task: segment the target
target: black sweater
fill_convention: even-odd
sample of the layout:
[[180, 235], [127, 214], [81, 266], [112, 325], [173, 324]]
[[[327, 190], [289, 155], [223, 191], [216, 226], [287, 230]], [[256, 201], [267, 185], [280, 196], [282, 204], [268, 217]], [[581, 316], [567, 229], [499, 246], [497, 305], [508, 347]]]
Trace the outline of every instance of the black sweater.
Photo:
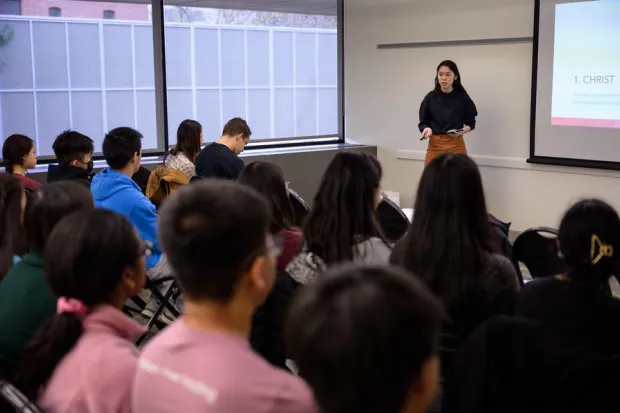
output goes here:
[[429, 92], [422, 101], [419, 112], [419, 116], [420, 122], [418, 126], [421, 133], [428, 126], [433, 132], [433, 134], [444, 134], [450, 130], [463, 128], [465, 124], [473, 130], [475, 127], [477, 112], [476, 106], [467, 93], [463, 90], [454, 90], [450, 93], [439, 92], [433, 91]]
[[556, 332], [565, 342], [583, 346], [605, 354], [620, 354], [620, 300], [613, 298], [604, 289], [580, 284], [575, 281], [562, 280], [555, 277], [547, 277], [532, 281], [524, 287], [519, 297], [516, 309], [516, 315], [542, 323], [549, 329]]
[[196, 170], [196, 175], [206, 178], [215, 178], [231, 180], [236, 180], [244, 167], [243, 161], [226, 146], [216, 142], [209, 144], [202, 149], [195, 162]]

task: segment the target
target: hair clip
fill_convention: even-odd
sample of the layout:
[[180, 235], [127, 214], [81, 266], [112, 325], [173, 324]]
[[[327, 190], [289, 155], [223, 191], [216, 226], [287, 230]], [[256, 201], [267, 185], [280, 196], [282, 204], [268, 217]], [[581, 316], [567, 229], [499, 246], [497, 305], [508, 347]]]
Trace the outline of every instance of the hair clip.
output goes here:
[[[603, 257], [613, 257], [613, 246], [605, 244], [596, 234], [593, 234], [591, 238], [591, 242], [590, 261], [592, 265], [596, 265]], [[598, 247], [598, 253], [596, 252]]]

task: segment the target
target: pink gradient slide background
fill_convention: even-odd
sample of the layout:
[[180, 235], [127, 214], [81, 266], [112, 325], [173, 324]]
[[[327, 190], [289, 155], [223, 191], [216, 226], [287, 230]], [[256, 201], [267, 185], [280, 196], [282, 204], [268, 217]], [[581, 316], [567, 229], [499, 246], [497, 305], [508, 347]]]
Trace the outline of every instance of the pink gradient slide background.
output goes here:
[[591, 119], [569, 118], [556, 117], [552, 117], [551, 124], [555, 126], [565, 126], [582, 127], [605, 128], [620, 128], [620, 120]]

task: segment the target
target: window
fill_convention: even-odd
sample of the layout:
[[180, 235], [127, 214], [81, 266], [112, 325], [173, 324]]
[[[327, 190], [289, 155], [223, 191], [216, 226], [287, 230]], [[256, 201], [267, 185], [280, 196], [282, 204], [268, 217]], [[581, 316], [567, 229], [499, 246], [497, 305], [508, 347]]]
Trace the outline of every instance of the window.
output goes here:
[[62, 12], [60, 8], [58, 7], [50, 7], [48, 10], [48, 15], [51, 17], [60, 17], [62, 16]]
[[21, 4], [20, 0], [2, 0], [0, 3], [0, 15], [21, 15]]
[[16, 16], [0, 15], [0, 30], [6, 26], [13, 34], [12, 39], [0, 51], [0, 60], [3, 64], [0, 75], [0, 139], [14, 133], [21, 133], [34, 138], [41, 161], [53, 160], [52, 142], [61, 131], [71, 128], [90, 136], [95, 142], [96, 152], [100, 152], [103, 138], [106, 132], [116, 127], [127, 126], [140, 130], [144, 135], [143, 146], [146, 153], [153, 150], [164, 152], [164, 138], [159, 139], [156, 125], [153, 44], [153, 32], [149, 5], [125, 3], [115, 5], [115, 9], [120, 12], [127, 21], [115, 20], [111, 22], [102, 18], [104, 11], [109, 9], [109, 4], [90, 1], [64, 1], [62, 13], [72, 18], [56, 17], [50, 21], [54, 7], [48, 8], [49, 0], [28, 0], [28, 15]]
[[[183, 2], [164, 0], [168, 135], [171, 143], [176, 142], [176, 128], [183, 119], [192, 118], [202, 123], [205, 142], [219, 139], [224, 124], [233, 117], [245, 118], [253, 131], [252, 140], [253, 145], [330, 136], [336, 140], [340, 137], [338, 31], [337, 0], [322, 0], [321, 14], [317, 14], [317, 0], [301, 0], [293, 2], [275, 2], [271, 0], [252, 1], [253, 10], [193, 7], [196, 2]], [[226, 1], [219, 1], [223, 7], [231, 4]]]
[[342, 102], [341, 32], [342, 0], [300, 0], [290, 1], [256, 0], [251, 3], [254, 10], [228, 9], [230, 0], [211, 0], [208, 7], [188, 7], [183, 0], [170, 5], [154, 0], [149, 3], [116, 2], [112, 11], [109, 2], [78, 0], [63, 2], [62, 8], [51, 6], [53, 0], [29, 0], [21, 16], [19, 0], [0, 0], [0, 139], [14, 133], [22, 133], [35, 139], [41, 162], [53, 161], [52, 144], [55, 136], [65, 129], [75, 129], [92, 137], [98, 154], [105, 133], [116, 127], [129, 126], [142, 131], [144, 154], [165, 152], [176, 140], [176, 129], [183, 118], [195, 119], [202, 123], [205, 141], [218, 139], [227, 120], [238, 116], [246, 118], [253, 132], [252, 145], [343, 141]]

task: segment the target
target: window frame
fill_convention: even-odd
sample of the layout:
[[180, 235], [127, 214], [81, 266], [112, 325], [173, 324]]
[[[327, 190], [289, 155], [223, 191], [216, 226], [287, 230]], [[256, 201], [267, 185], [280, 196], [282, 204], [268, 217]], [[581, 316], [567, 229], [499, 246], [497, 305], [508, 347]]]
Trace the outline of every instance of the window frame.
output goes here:
[[[336, 18], [337, 24], [336, 28], [337, 42], [337, 118], [338, 130], [337, 134], [331, 135], [299, 136], [253, 140], [246, 146], [246, 151], [298, 147], [307, 147], [330, 144], [345, 144], [345, 138], [344, 64], [344, 0], [336, 0]], [[155, 91], [157, 100], [158, 89], [157, 68], [158, 62], [162, 65], [159, 69], [163, 75], [163, 81], [160, 80], [164, 101], [159, 103], [165, 110], [161, 115], [165, 146], [169, 151], [170, 145], [170, 136], [174, 136], [175, 132], [168, 130], [168, 112], [167, 108], [168, 94], [166, 71], [165, 28], [164, 9], [165, 5], [163, 0], [152, 0], [153, 12], [152, 17], [153, 21], [155, 54]], [[155, 32], [157, 26], [160, 31], [161, 41], [157, 41], [158, 36]], [[158, 122], [158, 135], [160, 132], [160, 126]], [[183, 4], [175, 4], [175, 6], [183, 6]], [[162, 59], [157, 59], [159, 54]], [[155, 22], [157, 17], [157, 25]]]

